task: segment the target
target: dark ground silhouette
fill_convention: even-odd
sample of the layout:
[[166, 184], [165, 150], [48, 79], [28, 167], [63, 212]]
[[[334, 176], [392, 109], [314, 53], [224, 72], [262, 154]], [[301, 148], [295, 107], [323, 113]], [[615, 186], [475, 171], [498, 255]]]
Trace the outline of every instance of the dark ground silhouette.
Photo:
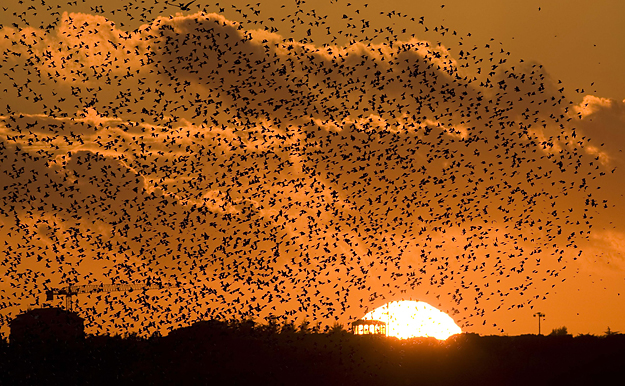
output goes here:
[[110, 385], [129, 384], [152, 385], [235, 385], [240, 384], [273, 385], [510, 385], [607, 384], [622, 376], [622, 364], [625, 358], [625, 335], [616, 334], [603, 337], [591, 336], [479, 336], [475, 334], [460, 334], [443, 341], [427, 338], [401, 340], [379, 336], [356, 336], [338, 329], [319, 333], [312, 330], [300, 331], [295, 326], [259, 325], [250, 321], [232, 322], [205, 321], [171, 332], [167, 337], [153, 336], [148, 338], [111, 336], [91, 336], [73, 341], [58, 340], [9, 343], [3, 340], [0, 346], [0, 384], [13, 385]]

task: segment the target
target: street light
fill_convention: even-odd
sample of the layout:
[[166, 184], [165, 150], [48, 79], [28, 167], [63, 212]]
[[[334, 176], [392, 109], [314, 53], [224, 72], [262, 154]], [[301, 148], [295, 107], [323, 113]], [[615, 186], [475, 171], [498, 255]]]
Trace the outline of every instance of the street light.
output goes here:
[[541, 313], [542, 312], [538, 312], [534, 314], [534, 317], [538, 316], [538, 335], [541, 335], [541, 328], [540, 326], [541, 318], [545, 318], [545, 314]]

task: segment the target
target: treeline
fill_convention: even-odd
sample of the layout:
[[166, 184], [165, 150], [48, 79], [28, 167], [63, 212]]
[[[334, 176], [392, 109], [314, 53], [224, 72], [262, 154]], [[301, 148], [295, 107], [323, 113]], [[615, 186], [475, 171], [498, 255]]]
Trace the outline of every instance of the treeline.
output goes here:
[[155, 335], [148, 338], [133, 336], [87, 336], [84, 340], [61, 342], [53, 340], [10, 344], [4, 340], [0, 346], [0, 385], [120, 385], [127, 384], [150, 385], [402, 385], [547, 385], [607, 384], [621, 377], [625, 355], [625, 335], [613, 334], [604, 337], [559, 335], [487, 336], [464, 334], [454, 336], [445, 341], [428, 338], [401, 340], [379, 336], [355, 336], [338, 326], [322, 332], [305, 324], [298, 326], [276, 324], [259, 325], [251, 321], [231, 322], [205, 321], [172, 332], [166, 337]]

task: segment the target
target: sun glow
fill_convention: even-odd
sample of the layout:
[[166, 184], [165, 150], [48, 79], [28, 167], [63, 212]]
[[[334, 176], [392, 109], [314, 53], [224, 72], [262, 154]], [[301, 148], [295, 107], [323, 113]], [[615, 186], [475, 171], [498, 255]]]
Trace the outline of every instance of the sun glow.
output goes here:
[[362, 319], [365, 320], [378, 320], [387, 323], [387, 335], [397, 337], [403, 339], [414, 337], [433, 337], [440, 340], [444, 340], [452, 335], [462, 333], [462, 330], [456, 324], [451, 317], [426, 303], [421, 301], [395, 301], [382, 306], [366, 314]]

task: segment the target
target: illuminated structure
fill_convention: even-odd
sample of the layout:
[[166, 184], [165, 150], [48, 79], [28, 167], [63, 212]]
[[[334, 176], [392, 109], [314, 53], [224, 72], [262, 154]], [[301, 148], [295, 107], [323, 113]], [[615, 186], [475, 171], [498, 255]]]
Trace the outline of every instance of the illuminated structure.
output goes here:
[[366, 335], [370, 334], [379, 335], [387, 335], [387, 326], [386, 322], [381, 321], [377, 320], [365, 320], [361, 319], [352, 323], [352, 332], [357, 335]]

